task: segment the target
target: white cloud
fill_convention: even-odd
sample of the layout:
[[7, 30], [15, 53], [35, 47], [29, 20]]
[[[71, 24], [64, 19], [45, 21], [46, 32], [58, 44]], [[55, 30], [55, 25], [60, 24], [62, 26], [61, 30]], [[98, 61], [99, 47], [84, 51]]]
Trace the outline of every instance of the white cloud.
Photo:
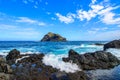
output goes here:
[[38, 3], [42, 1], [40, 0], [23, 0], [21, 1], [25, 4], [31, 4], [31, 2], [34, 8], [38, 8], [39, 3], [38, 5]]
[[48, 2], [45, 2], [45, 5], [48, 5]]
[[91, 28], [93, 29], [86, 31], [90, 34], [95, 34], [100, 31], [100, 32], [103, 31], [107, 30], [109, 28], [105, 27], [100, 27], [102, 28]]
[[23, 0], [23, 3], [28, 4], [28, 1], [27, 0]]
[[40, 22], [36, 20], [31, 19], [26, 17], [19, 17], [19, 19], [15, 21], [17, 22], [26, 23], [33, 24], [41, 26], [45, 26], [46, 24], [44, 22]]
[[46, 14], [50, 15], [52, 13], [50, 12], [46, 12]]
[[74, 17], [69, 15], [68, 17], [69, 12], [66, 16], [63, 16], [59, 13], [57, 13], [57, 15], [60, 21], [63, 22], [68, 23], [66, 24], [74, 22], [75, 19], [79, 19], [81, 21], [85, 20], [89, 21], [94, 18], [96, 18], [101, 19], [99, 20], [106, 24], [116, 24], [120, 25], [120, 15], [112, 11], [114, 10], [118, 10], [116, 9], [120, 8], [120, 6], [112, 6], [109, 4], [109, 0], [105, 0], [99, 3], [97, 3], [97, 0], [91, 0], [93, 1], [89, 4], [89, 8], [91, 9], [87, 10], [80, 9], [76, 11], [78, 13], [70, 13], [75, 15], [74, 16]]
[[94, 38], [96, 38], [96, 40], [108, 40], [119, 39], [120, 37], [120, 30], [114, 30], [112, 31], [108, 31], [100, 33], [94, 35]]
[[51, 18], [52, 20], [56, 20], [56, 18], [52, 17]]
[[72, 19], [76, 16], [75, 15], [70, 13], [66, 16], [62, 16], [60, 13], [56, 13], [56, 15], [59, 19], [60, 21], [66, 23], [66, 24], [74, 22], [74, 19]]
[[38, 8], [35, 4], [34, 7], [34, 8]]
[[92, 0], [92, 4], [95, 4], [96, 0]]
[[91, 7], [92, 9], [88, 11], [80, 10], [77, 11], [77, 18], [81, 20], [82, 21], [86, 19], [87, 19], [87, 21], [91, 20], [92, 18], [96, 17], [97, 13], [102, 9], [103, 9], [103, 6], [99, 5], [92, 5]]
[[118, 6], [115, 7], [109, 7], [105, 9], [100, 12], [99, 13], [101, 17], [102, 18], [100, 18], [103, 23], [110, 24], [120, 24], [120, 17], [114, 17], [118, 15], [112, 12], [111, 11], [120, 7]]

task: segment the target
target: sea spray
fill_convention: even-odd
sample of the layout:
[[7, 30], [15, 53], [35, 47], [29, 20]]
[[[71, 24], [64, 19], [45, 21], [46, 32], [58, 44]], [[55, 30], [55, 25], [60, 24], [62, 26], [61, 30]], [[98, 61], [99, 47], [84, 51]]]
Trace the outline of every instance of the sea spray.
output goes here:
[[73, 73], [77, 71], [80, 71], [79, 67], [75, 64], [74, 63], [64, 62], [61, 60], [63, 56], [64, 57], [66, 55], [56, 55], [52, 54], [48, 54], [44, 56], [43, 61], [44, 64], [52, 66], [54, 68], [56, 68], [60, 70], [60, 71], [64, 71], [68, 73], [71, 72], [69, 73]]
[[117, 49], [111, 48], [106, 51], [109, 52], [110, 52], [114, 55], [120, 59], [120, 49]]

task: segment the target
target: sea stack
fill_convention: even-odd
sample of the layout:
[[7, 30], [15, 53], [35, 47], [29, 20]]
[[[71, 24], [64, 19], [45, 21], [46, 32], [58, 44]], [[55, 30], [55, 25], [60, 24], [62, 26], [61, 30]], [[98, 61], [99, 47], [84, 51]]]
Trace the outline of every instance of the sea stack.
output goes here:
[[51, 41], [56, 42], [63, 41], [67, 41], [66, 38], [62, 37], [61, 35], [50, 32], [46, 34], [41, 40], [42, 42], [45, 41]]

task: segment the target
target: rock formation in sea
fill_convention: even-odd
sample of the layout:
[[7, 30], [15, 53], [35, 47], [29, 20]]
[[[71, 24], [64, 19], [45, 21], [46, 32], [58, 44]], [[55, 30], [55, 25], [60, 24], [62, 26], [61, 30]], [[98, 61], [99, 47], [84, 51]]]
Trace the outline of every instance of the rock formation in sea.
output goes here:
[[120, 40], [115, 40], [110, 42], [109, 42], [104, 45], [104, 50], [106, 50], [110, 48], [119, 48], [120, 50]]
[[78, 66], [84, 70], [88, 70], [103, 69], [107, 69], [112, 68], [120, 64], [120, 60], [115, 56], [109, 52], [102, 51], [90, 52], [92, 53], [79, 54], [73, 50], [72, 49], [69, 51], [69, 55], [68, 58], [63, 58], [63, 61], [67, 62], [71, 62], [72, 60], [72, 62], [78, 64], [76, 65], [80, 65]]
[[61, 35], [50, 32], [44, 36], [41, 40], [42, 41], [67, 41], [66, 38], [62, 37]]

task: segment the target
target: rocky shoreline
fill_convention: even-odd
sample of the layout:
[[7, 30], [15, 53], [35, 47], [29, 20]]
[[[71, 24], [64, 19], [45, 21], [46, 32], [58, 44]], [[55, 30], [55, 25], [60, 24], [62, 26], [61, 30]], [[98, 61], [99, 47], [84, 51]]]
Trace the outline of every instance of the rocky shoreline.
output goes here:
[[[65, 71], [61, 71], [58, 69], [54, 68], [51, 66], [45, 65], [42, 60], [45, 55], [45, 54], [42, 53], [38, 54], [20, 54], [20, 51], [19, 51], [15, 49], [11, 50], [7, 56], [6, 57], [0, 56], [0, 80], [88, 80], [91, 78], [84, 72], [88, 70], [106, 69], [114, 68], [114, 67], [119, 65], [120, 64], [120, 60], [115, 56], [109, 52], [103, 51], [109, 48], [119, 48], [119, 40], [117, 41], [115, 41], [107, 43], [104, 46], [104, 50], [102, 51], [98, 51], [90, 53], [80, 54], [71, 49], [68, 54], [68, 57], [63, 59], [64, 62], [68, 62], [77, 64], [81, 70], [82, 71], [77, 71], [74, 73], [66, 73]], [[112, 46], [113, 47], [107, 47], [105, 46], [109, 44]], [[115, 45], [115, 46], [113, 46], [111, 45]], [[117, 44], [117, 47], [116, 45]]]

